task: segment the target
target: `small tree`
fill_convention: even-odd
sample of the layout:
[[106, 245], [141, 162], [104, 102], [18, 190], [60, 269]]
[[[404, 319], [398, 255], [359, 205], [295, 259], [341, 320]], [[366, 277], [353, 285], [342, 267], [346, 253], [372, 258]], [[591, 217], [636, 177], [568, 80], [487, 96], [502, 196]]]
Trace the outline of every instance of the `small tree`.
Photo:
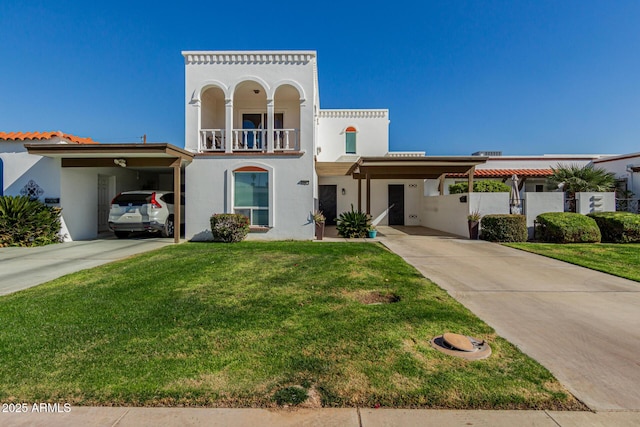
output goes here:
[[[490, 180], [480, 180], [478, 181], [474, 181], [473, 188], [473, 192], [510, 192], [510, 186], [500, 181]], [[468, 192], [468, 182], [460, 182], [462, 183], [453, 184], [449, 186], [449, 194], [459, 194]]]
[[559, 163], [556, 168], [552, 168], [553, 174], [547, 178], [547, 187], [553, 190], [561, 188], [572, 201], [570, 210], [575, 212], [575, 193], [580, 192], [603, 192], [614, 191], [616, 182], [615, 174], [604, 169], [596, 167], [591, 164], [580, 166], [576, 164], [567, 165]]

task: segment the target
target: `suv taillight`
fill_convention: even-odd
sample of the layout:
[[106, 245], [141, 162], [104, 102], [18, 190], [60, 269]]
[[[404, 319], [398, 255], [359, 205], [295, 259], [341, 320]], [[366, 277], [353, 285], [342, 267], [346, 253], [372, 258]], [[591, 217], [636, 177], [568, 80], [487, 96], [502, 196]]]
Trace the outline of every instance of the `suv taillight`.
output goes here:
[[156, 194], [154, 191], [151, 196], [151, 207], [154, 208], [162, 208], [162, 205], [158, 203], [158, 202], [156, 199]]
[[115, 203], [115, 200], [122, 194], [120, 193], [119, 193], [111, 200], [110, 204], [112, 207]]

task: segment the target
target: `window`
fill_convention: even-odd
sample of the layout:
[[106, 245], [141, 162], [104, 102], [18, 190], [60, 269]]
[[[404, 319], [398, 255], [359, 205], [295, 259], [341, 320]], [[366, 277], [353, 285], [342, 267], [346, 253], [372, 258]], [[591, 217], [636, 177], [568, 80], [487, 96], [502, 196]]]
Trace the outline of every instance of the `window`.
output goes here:
[[260, 226], [269, 226], [269, 176], [268, 171], [257, 167], [246, 167], [238, 169], [234, 173], [234, 212], [249, 217], [251, 225]]
[[542, 184], [536, 184], [535, 187], [535, 192], [544, 192], [544, 185]]
[[356, 154], [356, 129], [353, 127], [348, 127], [345, 131], [346, 138], [345, 153], [348, 154]]

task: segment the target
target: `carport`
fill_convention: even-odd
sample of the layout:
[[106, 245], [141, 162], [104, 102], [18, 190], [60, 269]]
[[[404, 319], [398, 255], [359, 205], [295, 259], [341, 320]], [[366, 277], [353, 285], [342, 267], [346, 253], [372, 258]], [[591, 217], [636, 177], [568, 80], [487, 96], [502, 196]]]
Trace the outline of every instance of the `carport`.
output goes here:
[[469, 191], [473, 192], [473, 184], [475, 167], [480, 164], [486, 163], [488, 157], [478, 156], [385, 156], [383, 157], [362, 157], [354, 163], [340, 162], [316, 162], [316, 169], [319, 176], [340, 176], [349, 175], [358, 180], [357, 191], [358, 210], [361, 210], [362, 196], [362, 181], [365, 181], [365, 199], [366, 213], [371, 213], [371, 180], [378, 179], [438, 179], [440, 195], [444, 194], [444, 180], [447, 174], [457, 173], [467, 175], [469, 186]]
[[[173, 175], [173, 187], [175, 195], [175, 200], [182, 200], [182, 189], [181, 172], [193, 159], [193, 154], [178, 147], [165, 143], [150, 143], [148, 144], [105, 144], [87, 145], [55, 144], [24, 144], [29, 154], [52, 158], [59, 159], [61, 168], [111, 168], [118, 167], [135, 169], [154, 168], [171, 168]], [[174, 212], [174, 221], [177, 225], [174, 229], [174, 242], [179, 244], [180, 236], [181, 212], [179, 206]]]

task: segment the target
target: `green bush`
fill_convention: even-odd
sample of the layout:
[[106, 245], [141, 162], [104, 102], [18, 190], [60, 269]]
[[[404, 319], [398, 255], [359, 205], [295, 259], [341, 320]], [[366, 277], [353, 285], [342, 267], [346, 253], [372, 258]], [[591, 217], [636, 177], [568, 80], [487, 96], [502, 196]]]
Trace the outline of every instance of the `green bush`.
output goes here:
[[367, 237], [370, 225], [371, 217], [363, 212], [354, 210], [353, 205], [351, 205], [351, 211], [342, 212], [337, 219], [337, 230], [339, 235], [346, 238], [352, 238]]
[[60, 219], [61, 209], [48, 206], [37, 200], [32, 200], [26, 196], [0, 196], [0, 246], [41, 246], [54, 243], [59, 243], [63, 240], [60, 231], [61, 223]]
[[[500, 181], [490, 180], [482, 180], [478, 181], [474, 181], [473, 188], [474, 192], [509, 192], [511, 188], [509, 185], [504, 183]], [[468, 182], [464, 182], [460, 183], [449, 185], [449, 194], [459, 194], [468, 192]]]
[[214, 241], [217, 241], [229, 243], [243, 241], [250, 229], [249, 219], [245, 216], [240, 214], [214, 214], [210, 219], [212, 233]]
[[543, 242], [556, 243], [593, 243], [601, 241], [601, 233], [594, 219], [581, 214], [569, 212], [551, 212], [538, 215], [536, 219], [535, 234], [535, 239]]
[[628, 212], [600, 212], [588, 214], [588, 216], [594, 219], [600, 230], [603, 242], [616, 243], [633, 243], [640, 242], [640, 215]]
[[527, 241], [528, 233], [526, 223], [526, 217], [523, 215], [497, 214], [491, 214], [483, 217], [481, 221], [481, 239], [496, 242], [523, 242]]

